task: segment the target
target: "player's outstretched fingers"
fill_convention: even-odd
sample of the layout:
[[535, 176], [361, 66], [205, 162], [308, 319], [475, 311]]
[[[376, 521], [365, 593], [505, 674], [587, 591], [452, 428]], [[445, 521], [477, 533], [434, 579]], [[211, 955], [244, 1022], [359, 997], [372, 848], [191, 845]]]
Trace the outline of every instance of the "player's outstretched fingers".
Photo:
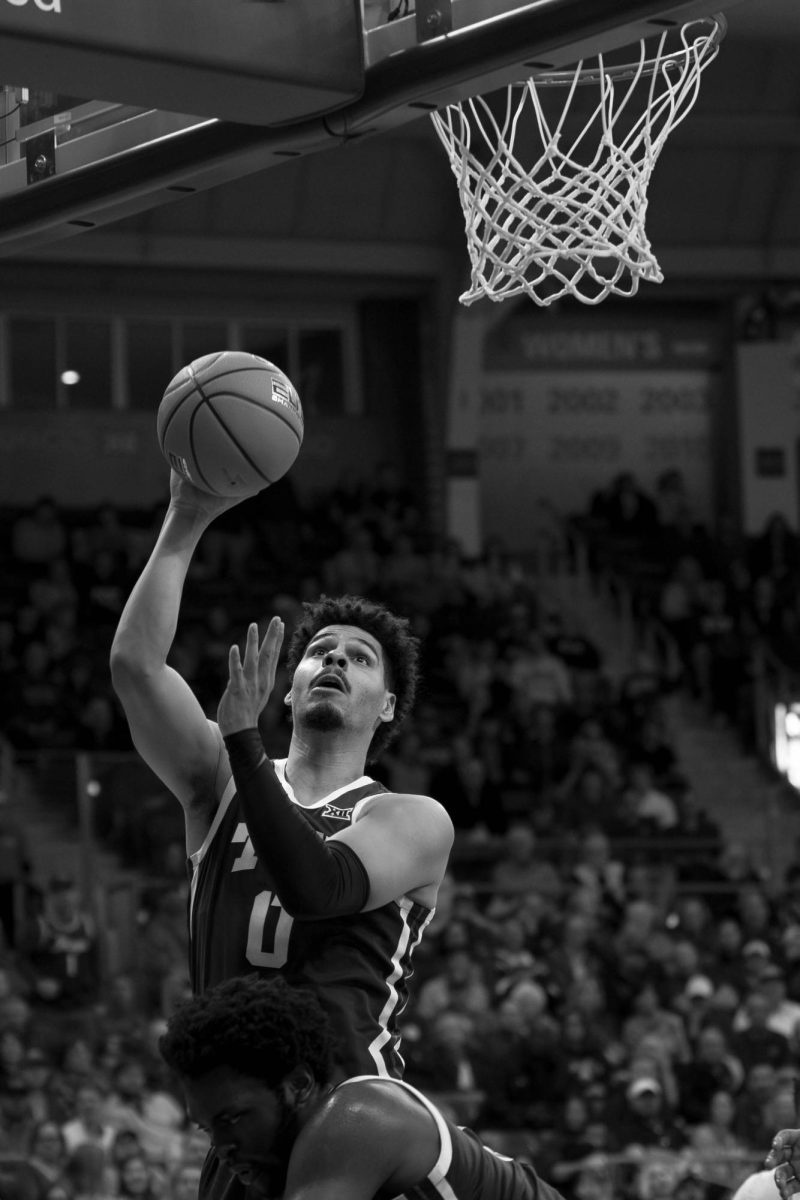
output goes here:
[[259, 689], [262, 695], [266, 693], [265, 702], [273, 688], [284, 632], [284, 622], [278, 617], [273, 617], [270, 622], [258, 653], [258, 675]]

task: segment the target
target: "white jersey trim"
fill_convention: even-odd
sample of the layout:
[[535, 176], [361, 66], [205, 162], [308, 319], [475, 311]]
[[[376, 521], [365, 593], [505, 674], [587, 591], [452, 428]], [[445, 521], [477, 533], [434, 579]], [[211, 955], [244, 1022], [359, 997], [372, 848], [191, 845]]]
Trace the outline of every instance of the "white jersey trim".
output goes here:
[[[392, 958], [392, 971], [384, 981], [387, 988], [387, 998], [378, 1018], [380, 1032], [368, 1046], [368, 1052], [376, 1065], [379, 1076], [390, 1078], [383, 1055], [383, 1050], [390, 1041], [392, 1036], [388, 1028], [390, 1017], [398, 1011], [399, 1001], [396, 985], [403, 973], [402, 960], [408, 953], [412, 932], [408, 917], [414, 903], [406, 895], [397, 899], [396, 903], [402, 914], [403, 925], [401, 934], [397, 941]], [[431, 909], [419, 926], [415, 946], [419, 944], [425, 929], [433, 917], [435, 910]]]
[[[449, 1130], [442, 1114], [426, 1096], [412, 1085], [402, 1080], [377, 1076], [362, 1075], [350, 1078], [337, 1085], [337, 1089], [352, 1083], [373, 1081], [397, 1085], [413, 1095], [431, 1115], [436, 1125], [439, 1138], [439, 1154], [437, 1159], [426, 1178], [444, 1200], [456, 1200], [455, 1194], [447, 1180], [447, 1175], [453, 1160], [453, 1148]], [[394, 1200], [400, 1200], [402, 1193]]]
[[192, 929], [194, 905], [200, 866], [234, 796], [236, 789], [234, 780], [232, 776], [224, 789], [209, 829], [200, 848], [188, 857], [192, 867], [190, 886], [189, 909], [189, 922], [190, 934]]
[[291, 785], [286, 778], [286, 766], [288, 759], [272, 760], [275, 771], [287, 795], [292, 802], [300, 807], [308, 809], [316, 809], [331, 803], [341, 796], [356, 788], [375, 783], [375, 780], [364, 775], [353, 781], [335, 790], [319, 800], [311, 804], [303, 805], [298, 801]]

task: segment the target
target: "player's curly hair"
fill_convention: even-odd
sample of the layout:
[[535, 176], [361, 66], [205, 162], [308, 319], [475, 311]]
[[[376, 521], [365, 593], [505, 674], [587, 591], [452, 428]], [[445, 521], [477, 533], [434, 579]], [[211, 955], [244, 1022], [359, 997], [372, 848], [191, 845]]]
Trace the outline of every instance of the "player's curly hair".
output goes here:
[[198, 1078], [219, 1067], [227, 1067], [275, 1087], [298, 1065], [306, 1065], [318, 1083], [327, 1083], [332, 1073], [333, 1037], [325, 1012], [311, 990], [291, 987], [279, 976], [268, 979], [253, 975], [226, 981], [184, 1001], [174, 1010], [159, 1041], [159, 1049], [167, 1065], [179, 1075], [188, 1078]]
[[394, 614], [383, 605], [359, 596], [347, 595], [332, 597], [322, 595], [318, 601], [303, 603], [303, 615], [293, 633], [287, 654], [287, 668], [292, 676], [308, 645], [318, 631], [330, 625], [350, 625], [359, 627], [375, 637], [382, 649], [387, 669], [387, 683], [396, 697], [393, 721], [381, 723], [374, 735], [369, 750], [368, 761], [376, 760], [395, 737], [412, 708], [419, 678], [419, 639], [411, 633], [409, 621]]

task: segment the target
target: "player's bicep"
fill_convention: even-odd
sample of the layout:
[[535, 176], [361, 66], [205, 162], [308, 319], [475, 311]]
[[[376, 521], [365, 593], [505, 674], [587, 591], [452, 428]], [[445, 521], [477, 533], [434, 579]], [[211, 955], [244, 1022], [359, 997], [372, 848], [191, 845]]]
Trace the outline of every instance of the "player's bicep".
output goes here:
[[358, 856], [368, 875], [370, 886], [369, 900], [364, 909], [371, 910], [414, 890], [439, 883], [444, 874], [453, 840], [453, 825], [445, 810], [428, 796], [394, 796], [390, 799], [380, 799], [349, 827], [335, 836], [335, 840], [345, 841]]
[[169, 666], [151, 674], [114, 680], [115, 686], [127, 718], [134, 746], [146, 763], [184, 805], [191, 803], [202, 793], [212, 794], [220, 755], [221, 739], [215, 724], [208, 720], [192, 690], [181, 676]]

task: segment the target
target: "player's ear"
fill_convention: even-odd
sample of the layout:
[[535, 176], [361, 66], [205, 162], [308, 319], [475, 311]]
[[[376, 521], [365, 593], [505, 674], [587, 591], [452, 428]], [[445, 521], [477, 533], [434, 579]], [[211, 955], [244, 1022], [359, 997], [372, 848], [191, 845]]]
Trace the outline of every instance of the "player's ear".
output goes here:
[[292, 699], [291, 696], [291, 691], [286, 693], [284, 700], [284, 704], [287, 706], [291, 706]]
[[394, 718], [396, 699], [396, 695], [388, 691], [385, 696], [384, 702], [379, 715], [379, 720], [384, 723], [389, 722]]
[[315, 1086], [315, 1079], [309, 1068], [304, 1064], [298, 1064], [283, 1080], [281, 1084], [281, 1090], [287, 1103], [291, 1108], [295, 1108], [306, 1102]]

